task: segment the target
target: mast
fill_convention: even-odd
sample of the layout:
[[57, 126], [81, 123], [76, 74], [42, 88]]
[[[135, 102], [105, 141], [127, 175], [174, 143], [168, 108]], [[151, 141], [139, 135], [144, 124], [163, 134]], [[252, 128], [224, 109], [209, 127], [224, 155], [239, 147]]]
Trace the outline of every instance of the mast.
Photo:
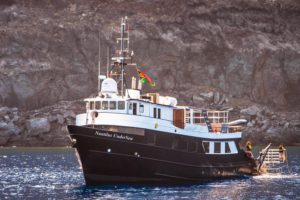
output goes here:
[[121, 95], [123, 98], [124, 94], [124, 60], [125, 56], [124, 47], [124, 39], [125, 23], [125, 19], [127, 18], [122, 18], [121, 23], [121, 50], [120, 54], [122, 54], [122, 56], [120, 60], [121, 62]]
[[115, 57], [112, 57], [113, 65], [110, 66], [112, 66], [111, 71], [115, 71], [110, 75], [112, 76], [116, 76], [117, 82], [121, 84], [120, 88], [119, 86], [120, 92], [122, 97], [124, 97], [125, 83], [125, 67], [130, 66], [136, 66], [136, 64], [132, 63], [132, 58], [133, 54], [131, 55], [130, 56], [129, 43], [129, 28], [127, 24], [127, 16], [123, 18], [121, 18], [120, 32], [118, 33], [120, 34], [119, 38], [116, 38], [118, 45], [120, 41], [120, 44], [119, 49], [116, 50], [116, 54]]
[[100, 31], [99, 29], [98, 42], [98, 52], [99, 50], [98, 55], [98, 95], [100, 91], [101, 77], [101, 72], [100, 74], [101, 70], [100, 72], [101, 66], [101, 46], [100, 35]]

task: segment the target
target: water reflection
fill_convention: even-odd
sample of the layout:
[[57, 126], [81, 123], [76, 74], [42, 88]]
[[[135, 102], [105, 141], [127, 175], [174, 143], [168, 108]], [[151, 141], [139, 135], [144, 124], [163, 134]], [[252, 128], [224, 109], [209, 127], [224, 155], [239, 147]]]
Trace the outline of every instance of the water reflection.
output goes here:
[[110, 185], [94, 187], [88, 187], [84, 185], [83, 175], [74, 152], [72, 149], [0, 149], [0, 189], [1, 199], [95, 199], [187, 199], [294, 199], [300, 195], [298, 188], [300, 187], [299, 165], [300, 161], [298, 153], [299, 148], [293, 153], [293, 157], [289, 151], [290, 159], [290, 164], [294, 174], [272, 175], [267, 175], [252, 177], [246, 177], [235, 179], [219, 180], [195, 184], [167, 185], [140, 185], [136, 186], [130, 185]]

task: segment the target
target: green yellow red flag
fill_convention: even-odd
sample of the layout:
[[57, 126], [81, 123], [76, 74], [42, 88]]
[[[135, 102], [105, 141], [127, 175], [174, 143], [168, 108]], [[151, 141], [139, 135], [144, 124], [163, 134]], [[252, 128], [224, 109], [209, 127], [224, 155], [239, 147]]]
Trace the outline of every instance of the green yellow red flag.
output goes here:
[[136, 68], [140, 78], [140, 81], [143, 83], [148, 83], [148, 85], [152, 86], [150, 87], [155, 87], [156, 85], [156, 83], [151, 80], [149, 76], [148, 76], [143, 72], [137, 68]]

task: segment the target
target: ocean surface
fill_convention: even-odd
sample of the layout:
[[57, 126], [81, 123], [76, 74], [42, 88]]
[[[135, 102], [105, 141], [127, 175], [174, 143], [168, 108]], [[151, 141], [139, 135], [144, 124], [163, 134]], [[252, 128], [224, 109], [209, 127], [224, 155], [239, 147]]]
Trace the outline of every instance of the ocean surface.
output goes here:
[[0, 148], [0, 199], [58, 199], [160, 199], [166, 199], [170, 200], [175, 199], [266, 199], [300, 199], [300, 147], [289, 147], [288, 150], [289, 167], [291, 172], [289, 174], [286, 166], [282, 174], [271, 174], [252, 177], [245, 177], [236, 179], [220, 180], [203, 183], [193, 184], [169, 185], [118, 185], [96, 186], [91, 187], [85, 186], [83, 175], [74, 150], [70, 148]]

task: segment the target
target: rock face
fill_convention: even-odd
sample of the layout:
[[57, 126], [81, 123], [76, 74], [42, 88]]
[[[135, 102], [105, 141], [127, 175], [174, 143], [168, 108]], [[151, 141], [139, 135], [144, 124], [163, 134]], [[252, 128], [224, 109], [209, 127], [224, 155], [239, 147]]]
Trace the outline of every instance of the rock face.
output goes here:
[[47, 118], [35, 118], [27, 121], [27, 129], [30, 134], [34, 136], [44, 133], [46, 133], [50, 131], [50, 124]]
[[84, 107], [85, 107], [82, 101], [71, 101], [67, 102], [63, 101], [51, 106], [45, 107], [40, 109], [28, 111], [21, 111], [16, 108], [12, 108], [4, 107], [0, 108], [0, 146], [70, 146], [71, 142], [68, 135], [66, 127], [69, 124], [75, 124], [75, 116], [76, 114], [72, 111], [74, 110], [79, 113], [83, 112]]
[[[130, 20], [132, 41], [131, 46], [135, 52], [136, 60], [142, 67], [157, 83], [157, 89], [165, 93], [172, 91], [176, 93], [189, 92], [199, 90], [199, 86], [210, 87], [237, 98], [246, 98], [258, 103], [284, 109], [299, 107], [300, 89], [300, 18], [300, 1], [288, 0], [213, 1], [207, 0], [184, 1], [178, 0], [159, 0], [153, 3], [146, 0], [129, 2], [123, 1], [78, 1], [72, 4], [68, 1], [32, 0], [21, 1], [7, 0], [0, 4], [0, 20], [1, 24], [0, 45], [0, 105], [30, 109], [34, 109], [53, 104], [61, 100], [71, 100], [86, 97], [97, 89], [97, 62], [98, 46], [97, 38], [99, 29], [101, 34], [103, 58], [106, 58], [106, 48], [115, 42], [112, 36], [112, 27], [117, 27], [121, 17], [127, 15]], [[192, 102], [191, 98], [185, 98], [185, 102]], [[107, 59], [102, 59], [103, 67]], [[215, 101], [220, 100], [216, 94]]]
[[[1, 124], [1, 134], [14, 134], [16, 139], [24, 136], [17, 135], [22, 131], [27, 133], [31, 126], [25, 127], [24, 122], [36, 118], [47, 118], [50, 125], [50, 131], [45, 125], [42, 134], [45, 141], [51, 140], [47, 136], [59, 127], [52, 128], [56, 124], [64, 125], [69, 121], [65, 119], [74, 117], [74, 113], [49, 112], [51, 117], [41, 113], [32, 114], [36, 108], [39, 112], [48, 106], [56, 106], [57, 102], [85, 98], [97, 90], [97, 73], [98, 33], [100, 30], [102, 58], [106, 58], [107, 47], [111, 47], [110, 52], [114, 52], [113, 27], [118, 27], [121, 17], [128, 15], [131, 28], [131, 47], [135, 52], [134, 62], [138, 63], [145, 72], [157, 82], [156, 90], [161, 93], [177, 97], [180, 103], [198, 106], [235, 106], [238, 111], [254, 104], [258, 107], [268, 106], [272, 110], [296, 116], [300, 109], [300, 2], [293, 0], [226, 0], [222, 1], [200, 0], [183, 1], [179, 0], [159, 0], [154, 2], [146, 0], [134, 1], [103, 1], [91, 0], [87, 1], [15, 0], [0, 1], [0, 107], [4, 107], [0, 114], [7, 125]], [[246, 112], [254, 113], [249, 118], [253, 129], [258, 127], [258, 119], [263, 117], [271, 121], [263, 123], [259, 129], [274, 133], [272, 116], [266, 116], [252, 108]], [[22, 116], [13, 114], [12, 106], [22, 110]], [[10, 115], [5, 114], [5, 107], [9, 107]], [[21, 139], [30, 141], [29, 134]], [[296, 127], [290, 122], [285, 127]], [[101, 63], [104, 67], [106, 59], [102, 59]], [[144, 90], [150, 92], [150, 87]], [[17, 127], [17, 123], [24, 124]], [[9, 142], [2, 139], [3, 143]]]

